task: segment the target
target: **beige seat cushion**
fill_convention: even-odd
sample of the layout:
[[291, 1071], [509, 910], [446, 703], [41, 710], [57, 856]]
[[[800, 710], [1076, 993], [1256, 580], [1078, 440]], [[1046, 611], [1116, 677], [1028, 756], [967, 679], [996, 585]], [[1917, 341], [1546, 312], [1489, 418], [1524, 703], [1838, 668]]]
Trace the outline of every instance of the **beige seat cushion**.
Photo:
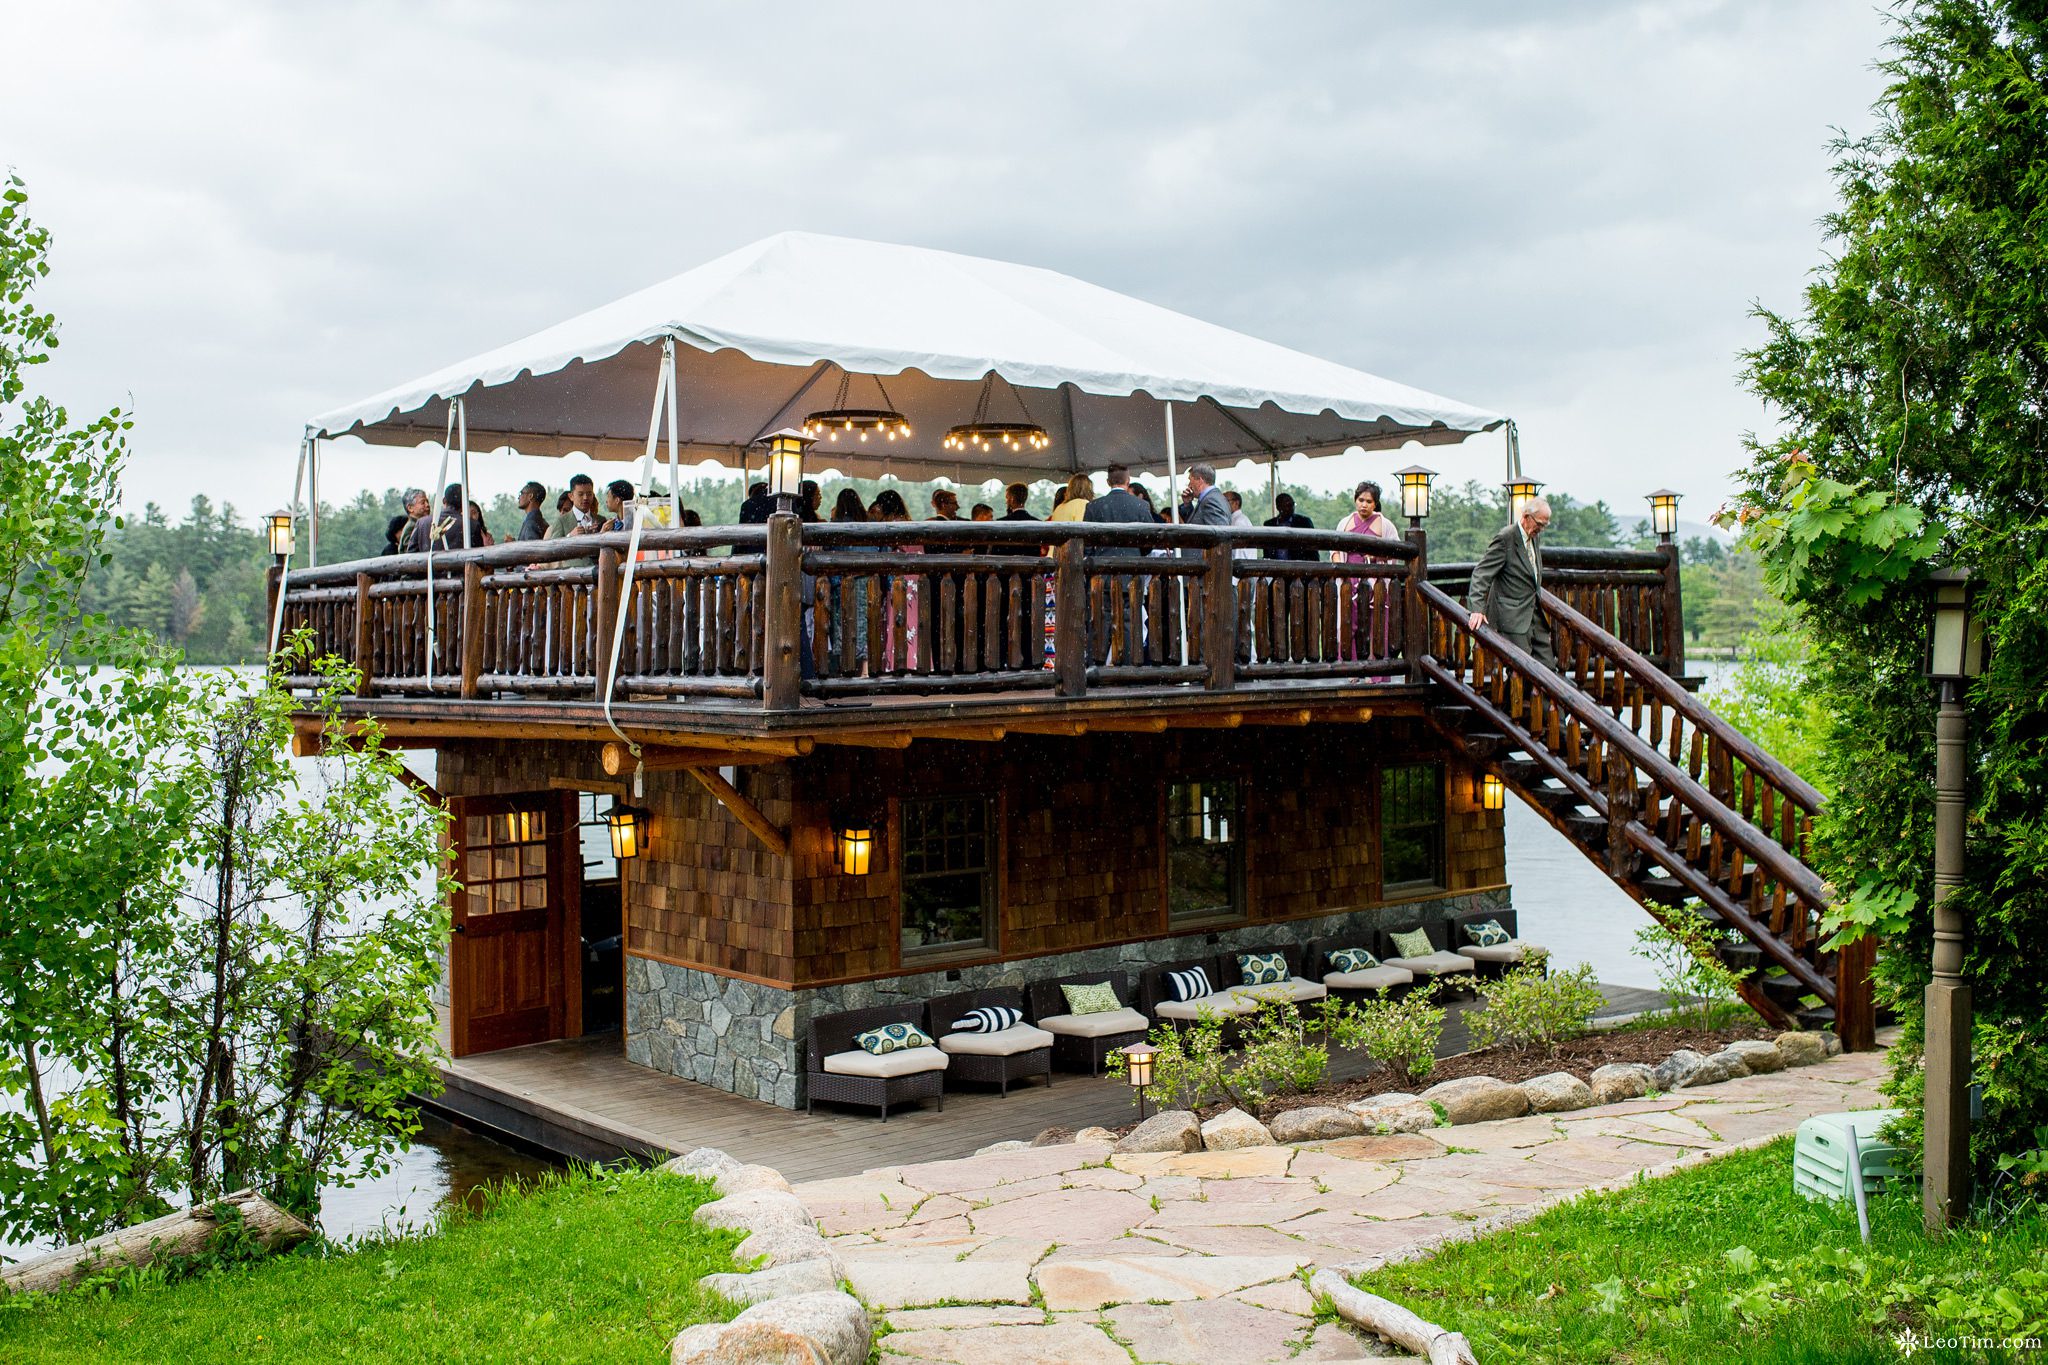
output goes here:
[[1226, 992], [1218, 992], [1185, 1001], [1162, 1001], [1154, 1009], [1158, 1018], [1181, 1021], [1195, 1021], [1204, 1012], [1220, 1017], [1233, 1017], [1254, 1013], [1257, 1009], [1257, 1002]]
[[1275, 998], [1295, 1003], [1324, 998], [1328, 995], [1327, 985], [1294, 976], [1287, 981], [1255, 985], [1243, 984], [1229, 988], [1229, 994], [1247, 997], [1257, 1001]]
[[1052, 1046], [1055, 1041], [1053, 1034], [1042, 1029], [1021, 1023], [992, 1033], [961, 1031], [949, 1032], [939, 1039], [939, 1047], [948, 1054], [988, 1056], [1008, 1056]]
[[1149, 1028], [1150, 1022], [1144, 1014], [1134, 1008], [1126, 1008], [1083, 1015], [1063, 1014], [1040, 1018], [1037, 1027], [1050, 1032], [1072, 1037], [1093, 1038], [1129, 1032], [1143, 1032]]
[[874, 1078], [889, 1078], [935, 1070], [943, 1070], [949, 1064], [945, 1053], [936, 1047], [916, 1047], [877, 1055], [858, 1049], [829, 1055], [823, 1058], [822, 1069], [829, 1073]]
[[1419, 976], [1436, 976], [1475, 971], [1476, 967], [1474, 960], [1453, 952], [1439, 951], [1420, 958], [1384, 958], [1381, 965], [1403, 968]]
[[1326, 974], [1323, 979], [1326, 986], [1331, 988], [1353, 990], [1386, 990], [1392, 987], [1412, 983], [1415, 975], [1407, 969], [1384, 965], [1378, 967], [1352, 972], [1334, 972]]
[[1541, 946], [1516, 940], [1507, 943], [1489, 946], [1468, 946], [1457, 949], [1457, 953], [1476, 962], [1519, 962], [1532, 954], [1539, 955], [1547, 954], [1548, 950]]

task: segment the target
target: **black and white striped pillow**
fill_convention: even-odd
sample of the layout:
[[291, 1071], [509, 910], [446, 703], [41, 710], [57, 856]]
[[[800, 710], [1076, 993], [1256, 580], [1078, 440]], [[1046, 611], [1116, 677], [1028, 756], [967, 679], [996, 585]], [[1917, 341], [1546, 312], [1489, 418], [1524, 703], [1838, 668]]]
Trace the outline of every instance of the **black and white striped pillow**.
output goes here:
[[1198, 967], [1167, 973], [1168, 984], [1176, 1001], [1187, 1001], [1211, 994], [1212, 988], [1204, 968]]
[[986, 1006], [972, 1009], [958, 1019], [953, 1026], [953, 1031], [988, 1033], [999, 1032], [1022, 1022], [1023, 1016], [1021, 1011], [1011, 1007], [999, 1006]]

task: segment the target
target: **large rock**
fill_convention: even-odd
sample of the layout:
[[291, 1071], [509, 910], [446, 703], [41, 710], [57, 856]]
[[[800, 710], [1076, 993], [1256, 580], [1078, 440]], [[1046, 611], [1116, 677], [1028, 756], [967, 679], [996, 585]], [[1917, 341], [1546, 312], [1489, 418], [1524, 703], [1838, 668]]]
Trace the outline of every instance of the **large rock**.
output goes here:
[[1842, 1054], [1843, 1047], [1839, 1037], [1831, 1030], [1822, 1030], [1820, 1034], [1826, 1056], [1831, 1058]]
[[1075, 1137], [1071, 1130], [1056, 1126], [1041, 1130], [1031, 1141], [1029, 1145], [1033, 1148], [1066, 1144], [1074, 1141]]
[[722, 1150], [709, 1147], [700, 1147], [660, 1165], [660, 1170], [674, 1174], [712, 1179], [723, 1173], [739, 1169], [742, 1164]]
[[1749, 1075], [1749, 1069], [1740, 1054], [1725, 1049], [1709, 1055], [1705, 1058], [1698, 1072], [1685, 1083], [1686, 1088], [1715, 1084]]
[[1446, 1081], [1424, 1090], [1418, 1098], [1442, 1106], [1451, 1124], [1461, 1124], [1520, 1117], [1529, 1112], [1529, 1099], [1518, 1087], [1489, 1076], [1473, 1076]]
[[1782, 1070], [1786, 1064], [1784, 1057], [1776, 1045], [1768, 1041], [1749, 1039], [1730, 1043], [1724, 1051], [1735, 1053], [1742, 1058], [1751, 1074], [1762, 1074]]
[[1274, 1140], [1279, 1143], [1320, 1141], [1357, 1136], [1365, 1131], [1363, 1118], [1347, 1109], [1329, 1106], [1314, 1106], [1285, 1111], [1277, 1115], [1269, 1126]]
[[1072, 1141], [1078, 1144], [1097, 1144], [1112, 1147], [1119, 1139], [1112, 1130], [1098, 1126], [1089, 1126], [1077, 1131], [1073, 1136]]
[[1705, 1062], [1705, 1056], [1691, 1049], [1680, 1049], [1672, 1053], [1654, 1068], [1652, 1079], [1653, 1088], [1668, 1093], [1679, 1089], [1690, 1083]]
[[1532, 1113], [1547, 1113], [1581, 1109], [1591, 1106], [1595, 1101], [1594, 1093], [1586, 1082], [1567, 1072], [1560, 1071], [1546, 1074], [1521, 1082], [1518, 1086], [1527, 1098]]
[[786, 1178], [776, 1169], [761, 1165], [737, 1165], [730, 1169], [719, 1171], [713, 1178], [714, 1189], [722, 1197], [762, 1190], [788, 1192], [791, 1187]]
[[1253, 1117], [1240, 1109], [1232, 1108], [1200, 1125], [1200, 1134], [1204, 1150], [1224, 1151], [1257, 1146], [1269, 1146], [1275, 1143], [1274, 1135]]
[[1595, 1068], [1590, 1077], [1590, 1086], [1596, 1104], [1607, 1104], [1644, 1096], [1653, 1084], [1654, 1068], [1642, 1063], [1614, 1063]]
[[1817, 1033], [1793, 1031], [1782, 1033], [1774, 1040], [1774, 1044], [1787, 1065], [1796, 1067], [1816, 1064], [1827, 1059], [1826, 1045], [1821, 1035]]
[[749, 1273], [728, 1273], [703, 1276], [698, 1282], [701, 1287], [736, 1303], [751, 1305], [773, 1298], [838, 1289], [839, 1277], [834, 1261], [821, 1257], [767, 1268]]
[[1438, 1114], [1435, 1106], [1411, 1094], [1388, 1093], [1348, 1104], [1344, 1107], [1359, 1117], [1367, 1133], [1380, 1135], [1422, 1132], [1438, 1125]]
[[742, 1241], [733, 1253], [736, 1262], [747, 1263], [760, 1262], [763, 1268], [785, 1266], [812, 1260], [825, 1260], [832, 1268], [835, 1278], [843, 1277], [843, 1267], [838, 1256], [814, 1226], [800, 1228], [769, 1228], [753, 1232]]
[[745, 1310], [727, 1324], [699, 1324], [676, 1336], [672, 1349], [672, 1365], [865, 1365], [872, 1334], [866, 1310], [851, 1295], [834, 1290], [772, 1299]]
[[695, 1211], [694, 1220], [702, 1226], [713, 1228], [734, 1228], [752, 1232], [773, 1228], [796, 1230], [815, 1230], [815, 1225], [807, 1209], [797, 1197], [787, 1191], [757, 1190], [730, 1196], [702, 1205]]
[[1200, 1122], [1192, 1111], [1174, 1110], [1159, 1113], [1139, 1125], [1115, 1144], [1113, 1150], [1118, 1153], [1189, 1152], [1200, 1150], [1202, 1145]]

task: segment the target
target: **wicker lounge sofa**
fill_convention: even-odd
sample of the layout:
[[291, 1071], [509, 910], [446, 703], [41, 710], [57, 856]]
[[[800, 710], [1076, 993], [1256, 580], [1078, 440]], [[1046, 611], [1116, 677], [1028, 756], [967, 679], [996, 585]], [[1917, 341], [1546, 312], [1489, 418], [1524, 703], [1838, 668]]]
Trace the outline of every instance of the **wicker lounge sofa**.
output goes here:
[[[1184, 1028], [1194, 1025], [1202, 1013], [1213, 1014], [1228, 1023], [1256, 1013], [1257, 1001], [1229, 992], [1228, 985], [1242, 980], [1236, 972], [1234, 960], [1230, 962], [1231, 973], [1227, 978], [1217, 957], [1211, 956], [1153, 965], [1141, 973], [1137, 991], [1139, 1007], [1156, 1020]], [[1211, 988], [1208, 994], [1184, 1001], [1175, 999], [1169, 979], [1172, 973], [1200, 967], [1207, 975]]]
[[925, 1004], [907, 1003], [872, 1007], [821, 1016], [811, 1021], [806, 1040], [807, 1113], [818, 1100], [879, 1107], [884, 1123], [891, 1107], [933, 1096], [943, 1111], [943, 1077], [951, 1059], [937, 1047], [922, 1047], [875, 1055], [862, 1050], [854, 1040], [857, 1034], [891, 1023], [908, 1023], [930, 1033]]
[[[1094, 1075], [1102, 1072], [1105, 1057], [1113, 1050], [1144, 1039], [1151, 1024], [1146, 1015], [1131, 1007], [1131, 991], [1126, 973], [1115, 970], [1080, 973], [1032, 983], [1026, 988], [1026, 1017], [1029, 1022], [1053, 1035], [1052, 1060], [1060, 1069]], [[1112, 989], [1121, 1008], [1092, 1014], [1074, 1014], [1061, 987], [1106, 984]]]
[[1020, 987], [993, 987], [936, 998], [927, 1003], [934, 1038], [949, 1060], [944, 1076], [946, 1085], [955, 1088], [962, 1082], [994, 1083], [1004, 1097], [1011, 1082], [1039, 1075], [1050, 1085], [1055, 1035], [1023, 1021], [996, 1032], [960, 1031], [955, 1025], [973, 1010], [982, 1007], [1005, 1007], [1025, 1013], [1024, 993]]
[[[1252, 999], [1256, 1004], [1276, 998], [1288, 1001], [1304, 1013], [1312, 1012], [1329, 993], [1327, 986], [1304, 971], [1305, 953], [1301, 944], [1277, 943], [1218, 953], [1218, 966], [1225, 980], [1219, 987], [1228, 993]], [[1244, 982], [1243, 963], [1244, 958], [1278, 952], [1286, 963], [1289, 978], [1284, 982], [1256, 985]]]
[[[1419, 989], [1425, 981], [1434, 983], [1443, 991], [1471, 992], [1469, 981], [1475, 977], [1477, 966], [1473, 959], [1448, 951], [1449, 930], [1443, 919], [1420, 924], [1395, 926], [1381, 929], [1375, 936], [1376, 952], [1383, 966], [1399, 967], [1412, 973]], [[1393, 942], [1392, 934], [1409, 932], [1418, 928], [1425, 931], [1433, 951], [1425, 956], [1403, 957]]]
[[1357, 1002], [1384, 997], [1397, 998], [1411, 990], [1415, 977], [1407, 968], [1385, 965], [1354, 972], [1339, 970], [1330, 961], [1330, 954], [1346, 949], [1363, 948], [1376, 954], [1374, 936], [1370, 931], [1361, 931], [1355, 934], [1330, 936], [1310, 942], [1306, 951], [1304, 975], [1321, 980], [1331, 993], [1343, 1000]]
[[[1516, 913], [1512, 910], [1472, 912], [1452, 918], [1447, 922], [1451, 951], [1475, 961], [1479, 974], [1487, 976], [1502, 976], [1512, 967], [1533, 959], [1547, 976], [1548, 948], [1519, 939]], [[1484, 947], [1473, 942], [1467, 930], [1489, 921], [1496, 922], [1510, 934], [1509, 942]]]

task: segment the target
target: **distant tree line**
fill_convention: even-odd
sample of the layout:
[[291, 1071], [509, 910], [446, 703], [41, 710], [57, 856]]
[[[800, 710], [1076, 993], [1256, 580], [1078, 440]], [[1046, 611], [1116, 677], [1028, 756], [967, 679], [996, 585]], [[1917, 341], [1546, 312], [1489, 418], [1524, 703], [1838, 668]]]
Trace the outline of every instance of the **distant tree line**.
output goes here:
[[[268, 558], [260, 525], [244, 519], [232, 506], [198, 495], [177, 524], [154, 502], [110, 537], [111, 561], [88, 579], [85, 606], [117, 626], [144, 630], [197, 664], [251, 663], [260, 658], [267, 635], [265, 577]], [[1735, 648], [1755, 626], [1764, 589], [1752, 557], [1700, 536], [1682, 545], [1686, 630], [1696, 644]], [[1434, 488], [1428, 528], [1433, 561], [1475, 561], [1508, 515], [1501, 490], [1470, 481]], [[379, 493], [366, 490], [344, 505], [322, 505], [319, 533], [321, 561], [328, 564], [382, 555], [388, 527], [402, 511], [403, 489], [389, 488]], [[1646, 522], [1625, 530], [1605, 501], [1584, 502], [1553, 491], [1549, 544], [1604, 547], [1653, 544]], [[980, 500], [1002, 511], [1001, 489], [890, 479], [826, 480], [824, 503], [828, 510], [841, 487], [851, 487], [869, 504], [884, 487], [897, 490], [917, 515], [927, 512], [931, 493], [946, 486], [960, 494], [964, 511]], [[735, 522], [746, 485], [738, 478], [699, 477], [681, 484], [683, 503], [710, 525]], [[1323, 491], [1290, 482], [1280, 488], [1318, 528], [1335, 528], [1352, 508], [1350, 490]], [[510, 538], [522, 520], [512, 494], [500, 494], [483, 505], [485, 525], [497, 538]], [[1239, 488], [1247, 516], [1257, 524], [1272, 516], [1272, 487], [1261, 480]], [[1058, 484], [1035, 484], [1028, 508], [1041, 517], [1051, 512]], [[1402, 527], [1397, 489], [1388, 488], [1385, 512]], [[299, 561], [310, 551], [309, 527], [299, 528]], [[666, 498], [666, 483], [656, 483], [650, 496]], [[1156, 495], [1164, 491], [1165, 479], [1149, 479]]]

